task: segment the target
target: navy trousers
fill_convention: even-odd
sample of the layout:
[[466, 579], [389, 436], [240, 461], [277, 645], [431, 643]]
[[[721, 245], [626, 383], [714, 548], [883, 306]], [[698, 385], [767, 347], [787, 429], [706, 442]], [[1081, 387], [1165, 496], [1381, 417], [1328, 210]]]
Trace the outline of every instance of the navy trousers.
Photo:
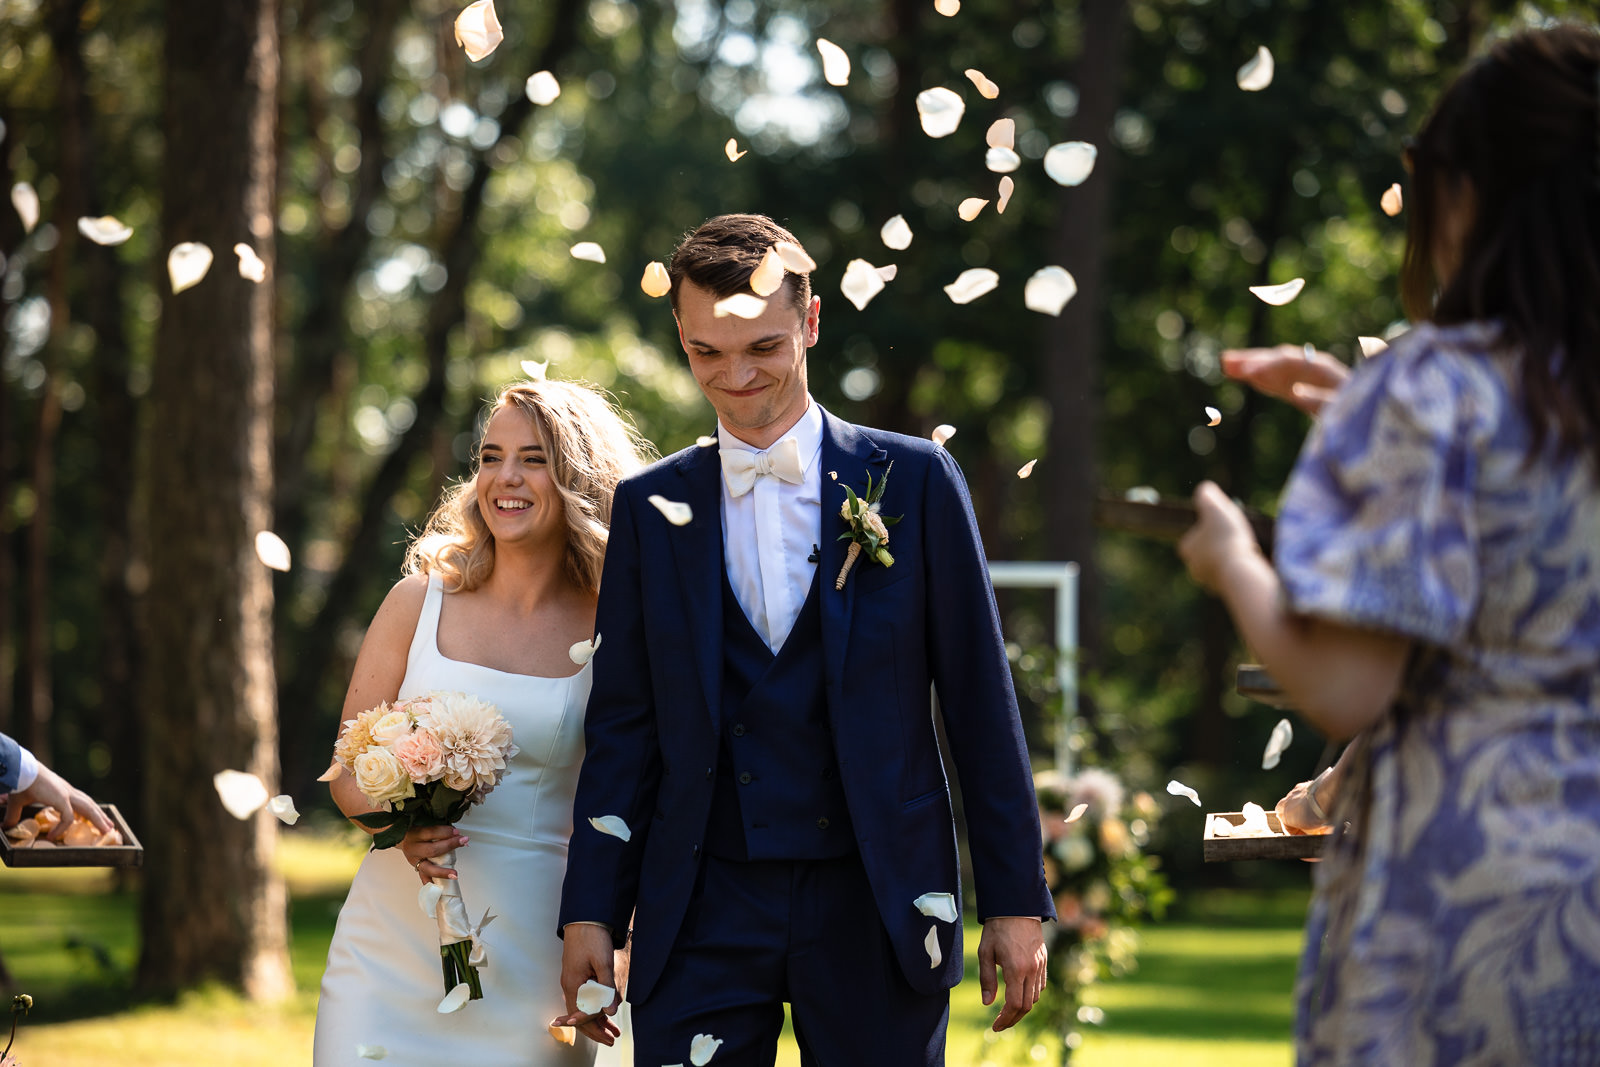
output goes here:
[[809, 1067], [930, 1067], [943, 1064], [949, 1000], [948, 990], [931, 997], [914, 991], [905, 980], [881, 920], [859, 857], [796, 861], [734, 861], [707, 857], [666, 969], [647, 1000], [631, 1007], [637, 1065], [689, 1063], [690, 1040], [702, 1033], [723, 1040], [712, 1062], [718, 1067], [772, 1067], [783, 1022], [783, 1004], [788, 1001], [803, 1063]]

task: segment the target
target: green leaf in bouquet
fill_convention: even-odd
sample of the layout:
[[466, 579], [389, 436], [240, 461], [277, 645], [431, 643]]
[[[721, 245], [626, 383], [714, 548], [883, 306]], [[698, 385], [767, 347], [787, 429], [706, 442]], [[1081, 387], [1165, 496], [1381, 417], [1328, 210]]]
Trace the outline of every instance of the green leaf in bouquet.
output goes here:
[[434, 817], [441, 819], [448, 819], [451, 811], [465, 796], [462, 792], [440, 784], [433, 791], [431, 803], [431, 812]]
[[394, 812], [373, 811], [350, 816], [353, 820], [368, 828], [380, 830], [390, 826], [395, 822], [396, 816]]
[[391, 826], [374, 835], [372, 842], [372, 849], [379, 850], [396, 846], [403, 840], [408, 828], [405, 824]]

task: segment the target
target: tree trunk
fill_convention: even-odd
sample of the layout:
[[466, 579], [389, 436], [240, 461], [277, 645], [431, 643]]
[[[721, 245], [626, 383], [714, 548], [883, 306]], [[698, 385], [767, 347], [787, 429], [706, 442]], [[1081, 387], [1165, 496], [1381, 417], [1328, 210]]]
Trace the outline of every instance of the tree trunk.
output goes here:
[[1099, 583], [1094, 564], [1093, 500], [1098, 486], [1096, 446], [1100, 347], [1108, 270], [1109, 227], [1117, 155], [1108, 138], [1121, 100], [1128, 18], [1126, 0], [1085, 0], [1081, 7], [1082, 47], [1074, 69], [1074, 82], [1079, 92], [1079, 108], [1072, 127], [1074, 137], [1094, 143], [1100, 150], [1095, 171], [1081, 186], [1060, 190], [1057, 226], [1051, 240], [1052, 261], [1070, 271], [1078, 284], [1078, 295], [1045, 328], [1043, 353], [1047, 394], [1051, 408], [1048, 452], [1051, 492], [1046, 495], [1049, 545], [1054, 558], [1079, 563], [1079, 645], [1091, 658], [1098, 644]]
[[197, 287], [163, 299], [150, 393], [148, 505], [151, 583], [145, 729], [146, 809], [151, 815], [142, 833], [150, 853], [141, 919], [140, 986], [168, 990], [208, 979], [220, 980], [259, 1000], [292, 991], [287, 959], [285, 893], [272, 865], [276, 824], [264, 810], [240, 822], [225, 812], [212, 789], [212, 775], [227, 768], [255, 773], [274, 791], [277, 777], [270, 582], [253, 549], [255, 533], [270, 528], [272, 371], [270, 286], [250, 284], [233, 269], [233, 243], [249, 242], [272, 270], [274, 125], [278, 70], [276, 0], [168, 0], [166, 17], [165, 166], [162, 215], [163, 249], [184, 241], [203, 241], [217, 254], [213, 268]]

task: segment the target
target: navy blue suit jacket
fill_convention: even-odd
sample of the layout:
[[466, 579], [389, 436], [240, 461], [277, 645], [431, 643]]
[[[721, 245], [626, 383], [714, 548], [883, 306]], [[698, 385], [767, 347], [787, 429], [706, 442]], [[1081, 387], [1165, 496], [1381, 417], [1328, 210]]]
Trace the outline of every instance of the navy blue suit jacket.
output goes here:
[[16, 787], [21, 768], [20, 746], [11, 738], [0, 732], [0, 793], [7, 793]]
[[[843, 785], [860, 852], [877, 907], [910, 985], [926, 994], [955, 985], [963, 974], [959, 931], [941, 966], [933, 969], [922, 943], [932, 922], [912, 905], [925, 892], [961, 894], [954, 820], [930, 705], [930, 684], [935, 690], [963, 789], [980, 916], [1054, 916], [1042, 865], [1037, 805], [996, 608], [966, 484], [950, 455], [926, 440], [855, 426], [826, 415], [821, 457], [821, 594], [827, 706]], [[697, 877], [718, 761], [723, 665], [721, 485], [718, 451], [697, 446], [661, 460], [617, 487], [599, 600], [594, 678], [559, 922], [606, 922], [618, 937], [633, 925], [630, 1000], [647, 998], [671, 951]], [[860, 558], [842, 592], [832, 588], [846, 553], [840, 509], [846, 484], [861, 494], [869, 471], [875, 483], [894, 465], [880, 512], [904, 518], [890, 529], [891, 568]], [[655, 494], [691, 505], [693, 520], [677, 528], [646, 500]], [[629, 842], [596, 831], [589, 819], [619, 815], [633, 831]]]

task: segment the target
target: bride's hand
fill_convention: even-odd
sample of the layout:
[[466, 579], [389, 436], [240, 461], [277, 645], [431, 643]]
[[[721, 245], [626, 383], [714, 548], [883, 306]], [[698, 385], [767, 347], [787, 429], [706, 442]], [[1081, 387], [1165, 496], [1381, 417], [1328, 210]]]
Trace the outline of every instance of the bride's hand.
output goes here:
[[436, 877], [457, 878], [456, 870], [441, 866], [433, 861], [447, 853], [468, 844], [468, 839], [452, 826], [431, 826], [427, 827], [414, 827], [408, 830], [399, 847], [407, 862], [417, 873], [422, 883], [426, 884]]

